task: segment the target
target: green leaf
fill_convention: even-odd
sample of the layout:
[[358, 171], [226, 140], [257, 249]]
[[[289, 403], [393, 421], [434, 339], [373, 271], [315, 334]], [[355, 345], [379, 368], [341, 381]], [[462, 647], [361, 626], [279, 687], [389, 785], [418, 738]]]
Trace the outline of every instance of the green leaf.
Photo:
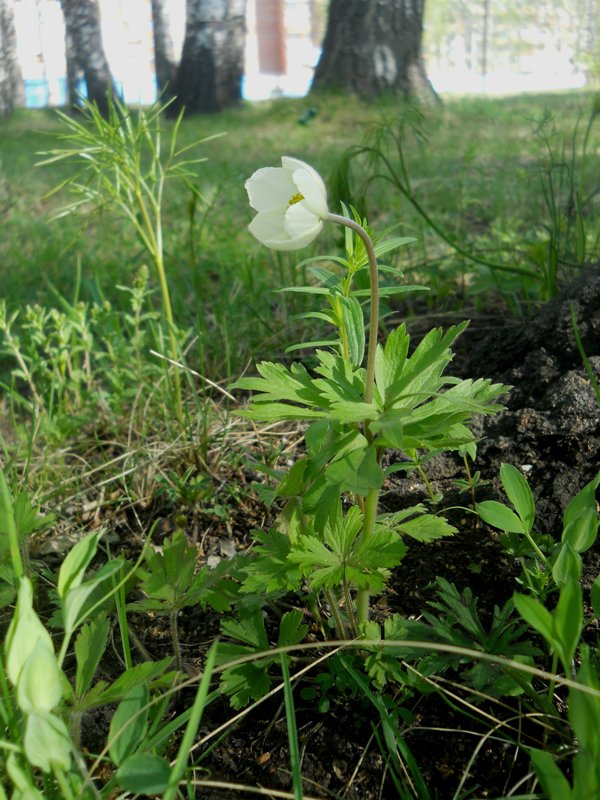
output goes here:
[[65, 630], [69, 635], [85, 617], [87, 601], [101, 584], [121, 569], [123, 564], [122, 559], [115, 559], [103, 565], [98, 571], [93, 578], [80, 585], [70, 589], [63, 600], [63, 622]]
[[303, 641], [308, 631], [308, 626], [302, 623], [303, 617], [303, 613], [299, 610], [292, 610], [284, 614], [280, 623], [277, 645], [281, 647], [298, 644]]
[[266, 633], [262, 610], [258, 609], [249, 613], [240, 614], [240, 619], [225, 619], [222, 623], [222, 631], [225, 636], [244, 642], [259, 651], [267, 650], [269, 646], [268, 638]]
[[64, 600], [65, 596], [69, 589], [74, 588], [80, 585], [83, 579], [85, 571], [95, 554], [97, 549], [98, 542], [103, 532], [99, 531], [86, 536], [72, 548], [63, 561], [59, 570], [57, 588], [59, 596]]
[[120, 787], [126, 791], [138, 794], [149, 795], [162, 794], [167, 788], [170, 777], [171, 769], [168, 761], [162, 757], [152, 753], [138, 752], [125, 759], [116, 772], [116, 778]]
[[533, 495], [527, 481], [520, 471], [512, 465], [503, 462], [500, 468], [500, 478], [508, 498], [514, 507], [524, 526], [525, 532], [529, 533], [533, 526], [535, 515], [535, 505]]
[[149, 699], [148, 687], [144, 684], [140, 684], [132, 688], [120, 702], [111, 720], [108, 738], [108, 748], [111, 759], [119, 767], [126, 759], [133, 754], [144, 739], [148, 731]]
[[458, 531], [442, 517], [430, 514], [421, 514], [410, 520], [394, 522], [394, 514], [379, 518], [384, 525], [388, 525], [401, 534], [406, 535], [420, 542], [428, 542], [437, 540], [444, 537], [453, 535]]
[[596, 505], [595, 493], [600, 483], [600, 471], [596, 477], [582, 488], [570, 501], [565, 511], [563, 518], [563, 522], [565, 529], [571, 523], [584, 513], [590, 509], [595, 509]]
[[106, 647], [110, 630], [110, 625], [105, 614], [98, 614], [94, 619], [82, 627], [75, 642], [75, 651], [77, 666], [75, 685], [75, 690], [77, 697], [81, 698], [89, 688]]
[[355, 450], [343, 458], [337, 460], [328, 466], [326, 473], [327, 482], [340, 485], [344, 491], [348, 491], [364, 497], [371, 490], [381, 488], [385, 479], [385, 475], [377, 460], [377, 455], [375, 446], [369, 446], [363, 451]]
[[549, 800], [572, 800], [571, 788], [566, 778], [557, 765], [553, 757], [549, 752], [537, 749], [531, 749], [530, 754], [531, 760], [542, 789]]
[[496, 501], [484, 501], [476, 505], [476, 509], [478, 514], [484, 522], [503, 531], [522, 534], [526, 532], [524, 524], [516, 514], [506, 506]]
[[136, 665], [125, 671], [111, 684], [107, 687], [102, 689], [102, 693], [95, 693], [93, 699], [89, 697], [90, 702], [80, 704], [80, 711], [90, 708], [117, 702], [127, 695], [130, 690], [140, 685], [145, 685], [149, 688], [160, 685], [165, 686], [171, 685], [176, 675], [175, 671], [168, 671], [173, 659], [170, 656], [157, 662], [146, 661]]
[[361, 305], [355, 297], [341, 297], [342, 309], [342, 324], [345, 332], [349, 358], [353, 366], [358, 367], [362, 364], [365, 350], [365, 335], [364, 320]]
[[[570, 723], [582, 749], [586, 751], [597, 772], [599, 767], [600, 753], [600, 698], [573, 687], [569, 691], [568, 715]], [[589, 648], [587, 645], [581, 647], [581, 666], [577, 674], [577, 682], [583, 686], [599, 691], [600, 685], [597, 670], [591, 661]]]
[[561, 646], [556, 648], [566, 674], [570, 672], [572, 663], [583, 626], [583, 611], [582, 590], [577, 580], [572, 579], [561, 587], [559, 600], [554, 613], [554, 624], [555, 634]]
[[257, 700], [264, 696], [269, 691], [271, 684], [267, 666], [254, 663], [246, 663], [223, 670], [221, 680], [221, 687], [230, 700], [231, 705], [235, 709], [243, 708], [252, 700]]
[[564, 541], [560, 546], [556, 558], [552, 567], [552, 575], [556, 584], [560, 587], [571, 579], [579, 580], [582, 570], [582, 560], [578, 553], [575, 552], [568, 541]]
[[600, 519], [595, 507], [584, 509], [581, 514], [570, 520], [564, 528], [562, 537], [563, 541], [567, 541], [574, 551], [578, 553], [584, 552], [590, 548], [596, 540], [600, 523]]
[[554, 622], [552, 616], [548, 610], [537, 600], [529, 596], [514, 593], [513, 597], [513, 601], [518, 612], [529, 625], [539, 632], [551, 647], [555, 647]]
[[262, 595], [282, 591], [289, 591], [297, 588], [300, 582], [300, 573], [298, 569], [292, 566], [288, 558], [290, 551], [290, 541], [289, 537], [275, 530], [268, 531], [255, 531], [253, 535], [256, 542], [251, 559], [244, 567], [245, 576], [242, 587], [243, 592], [254, 592]]

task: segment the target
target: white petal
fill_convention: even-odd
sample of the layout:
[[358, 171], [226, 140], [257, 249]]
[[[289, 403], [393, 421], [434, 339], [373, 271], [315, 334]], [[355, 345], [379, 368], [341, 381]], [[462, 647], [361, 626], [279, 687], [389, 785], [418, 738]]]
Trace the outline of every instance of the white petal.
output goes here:
[[327, 196], [327, 191], [323, 181], [316, 171], [306, 166], [295, 170], [293, 174], [293, 181], [299, 192], [303, 195], [306, 206], [314, 213], [321, 218], [325, 217], [328, 213]]
[[259, 212], [268, 210], [283, 205], [287, 206], [290, 200], [298, 191], [289, 171], [282, 168], [267, 167], [258, 170], [246, 181], [245, 186], [249, 197], [250, 205]]
[[322, 223], [319, 217], [308, 208], [304, 200], [289, 207], [285, 213], [284, 222], [284, 227], [288, 234], [293, 238], [306, 235], [310, 231], [316, 231], [315, 236], [319, 233], [322, 228]]
[[318, 234], [320, 230], [321, 224], [312, 214], [313, 226], [309, 231], [306, 227], [293, 237], [283, 226], [283, 214], [270, 211], [258, 213], [249, 226], [249, 230], [261, 243], [274, 250], [287, 251], [300, 249], [310, 243]]

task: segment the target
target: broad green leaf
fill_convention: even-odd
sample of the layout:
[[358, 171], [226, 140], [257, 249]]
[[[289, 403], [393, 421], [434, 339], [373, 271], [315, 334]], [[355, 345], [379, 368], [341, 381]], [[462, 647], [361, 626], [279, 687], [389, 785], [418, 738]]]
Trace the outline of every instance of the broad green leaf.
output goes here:
[[65, 596], [70, 589], [78, 586], [82, 583], [85, 571], [95, 554], [102, 531], [88, 534], [71, 549], [63, 561], [60, 568], [58, 576], [57, 588], [59, 596], [64, 600]]
[[529, 596], [514, 593], [513, 597], [513, 601], [518, 612], [529, 625], [539, 632], [550, 646], [554, 647], [556, 643], [553, 618], [549, 611], [537, 600]]
[[520, 471], [511, 464], [503, 463], [500, 468], [500, 478], [508, 498], [512, 504], [523, 523], [526, 532], [529, 533], [533, 526], [535, 515], [535, 505], [533, 495], [527, 481]]
[[38, 767], [44, 772], [50, 772], [53, 766], [65, 772], [70, 768], [71, 758], [71, 738], [63, 720], [51, 713], [42, 714], [38, 713], [28, 714], [23, 742], [23, 748], [28, 761], [34, 766]]
[[130, 756], [135, 752], [146, 736], [148, 730], [149, 696], [148, 688], [144, 683], [132, 688], [120, 702], [111, 720], [108, 737], [108, 746], [110, 757], [118, 767]]
[[526, 533], [524, 524], [516, 514], [506, 506], [496, 501], [484, 501], [476, 505], [476, 509], [478, 514], [484, 522], [503, 531], [522, 534]]
[[343, 458], [337, 460], [328, 466], [326, 472], [326, 478], [329, 483], [340, 485], [344, 491], [348, 491], [364, 497], [371, 490], [381, 488], [386, 476], [377, 461], [376, 447], [370, 446], [363, 452], [355, 450]]
[[595, 493], [600, 483], [600, 471], [596, 477], [582, 488], [570, 501], [565, 511], [563, 518], [563, 523], [565, 528], [582, 514], [590, 509], [595, 509], [596, 505]]
[[564, 528], [562, 537], [563, 541], [567, 541], [574, 551], [581, 553], [586, 551], [593, 545], [596, 540], [600, 523], [600, 519], [595, 507], [583, 509], [581, 514], [570, 520]]
[[561, 587], [559, 600], [554, 613], [554, 628], [556, 637], [561, 644], [556, 649], [562, 661], [565, 673], [569, 674], [583, 625], [583, 613], [582, 590], [577, 580], [572, 579]]
[[557, 765], [555, 759], [549, 752], [537, 749], [531, 749], [530, 754], [531, 760], [542, 789], [549, 800], [571, 800], [571, 788], [566, 778]]
[[[70, 589], [63, 600], [63, 622], [66, 634], [70, 635], [83, 620], [85, 616], [87, 602], [98, 587], [122, 568], [123, 563], [121, 559], [115, 559], [104, 564], [92, 578], [84, 583]], [[108, 591], [109, 595], [112, 591], [112, 587]]]
[[105, 614], [100, 613], [88, 623], [82, 627], [75, 641], [75, 651], [77, 666], [75, 685], [75, 690], [77, 697], [81, 698], [89, 688], [105, 650], [110, 630], [110, 625]]
[[162, 794], [166, 789], [170, 780], [171, 769], [168, 761], [159, 755], [146, 752], [136, 752], [123, 762], [116, 772], [117, 781], [120, 787], [126, 791], [137, 794], [148, 795]]
[[552, 575], [556, 584], [560, 587], [572, 579], [579, 580], [582, 570], [582, 560], [578, 553], [573, 549], [568, 541], [564, 541], [560, 546], [556, 558], [552, 567]]
[[308, 462], [305, 457], [296, 461], [292, 466], [287, 474], [280, 482], [276, 490], [276, 496], [288, 498], [301, 494], [306, 484], [305, 472]]

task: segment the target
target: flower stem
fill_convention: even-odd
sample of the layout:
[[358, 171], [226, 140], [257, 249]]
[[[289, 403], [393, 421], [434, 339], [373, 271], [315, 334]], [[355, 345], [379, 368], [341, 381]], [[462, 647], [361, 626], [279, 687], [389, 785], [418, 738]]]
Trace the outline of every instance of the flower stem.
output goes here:
[[[363, 243], [368, 258], [370, 279], [370, 323], [364, 398], [366, 403], [372, 403], [375, 377], [375, 365], [378, 339], [379, 317], [379, 287], [377, 261], [373, 243], [366, 230], [354, 220], [340, 215], [329, 213], [324, 219], [346, 226], [356, 233]], [[362, 536], [363, 540], [368, 539], [373, 533], [377, 516], [379, 493], [379, 489], [371, 489], [367, 494], [365, 502]], [[359, 589], [357, 597], [357, 610], [356, 621], [359, 628], [368, 620], [370, 595], [368, 589]], [[368, 421], [364, 422], [364, 431], [367, 441], [371, 444], [372, 436]]]

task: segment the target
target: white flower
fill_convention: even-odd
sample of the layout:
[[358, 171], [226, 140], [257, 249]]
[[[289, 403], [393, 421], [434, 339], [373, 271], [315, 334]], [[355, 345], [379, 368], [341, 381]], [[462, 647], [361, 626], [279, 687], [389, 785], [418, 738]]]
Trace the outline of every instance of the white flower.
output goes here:
[[249, 196], [250, 204], [258, 213], [249, 226], [250, 232], [262, 243], [274, 250], [292, 250], [299, 249], [307, 245], [317, 237], [323, 226], [323, 219], [328, 216], [327, 190], [321, 177], [311, 166], [297, 159], [289, 157], [281, 157], [282, 167], [268, 167], [257, 170], [246, 182], [245, 186]]

